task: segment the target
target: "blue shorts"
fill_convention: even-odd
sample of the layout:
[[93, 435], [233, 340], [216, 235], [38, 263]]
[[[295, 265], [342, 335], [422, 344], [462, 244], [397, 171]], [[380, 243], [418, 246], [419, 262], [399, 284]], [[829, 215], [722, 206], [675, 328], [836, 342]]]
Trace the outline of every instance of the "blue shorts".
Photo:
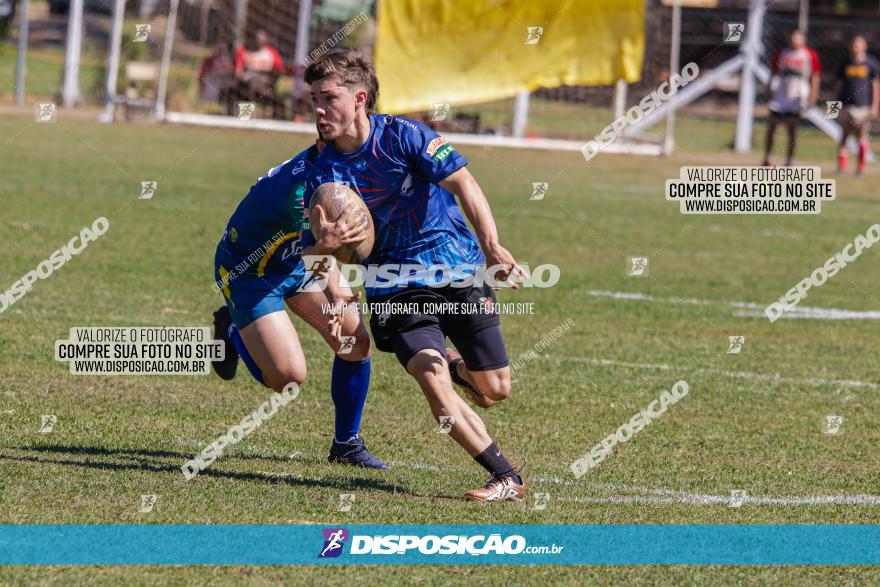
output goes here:
[[301, 258], [292, 271], [262, 271], [254, 267], [248, 267], [240, 275], [234, 272], [236, 267], [244, 266], [245, 260], [232, 255], [222, 247], [218, 247], [215, 257], [215, 277], [214, 288], [222, 292], [235, 324], [240, 330], [262, 316], [285, 309], [285, 300], [297, 294], [298, 290], [307, 275]]

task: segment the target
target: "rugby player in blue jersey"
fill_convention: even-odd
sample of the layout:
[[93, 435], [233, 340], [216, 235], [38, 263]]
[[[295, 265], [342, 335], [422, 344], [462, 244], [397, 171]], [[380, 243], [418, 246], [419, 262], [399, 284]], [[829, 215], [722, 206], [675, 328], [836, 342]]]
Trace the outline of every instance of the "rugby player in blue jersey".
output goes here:
[[[372, 312], [370, 324], [377, 349], [393, 353], [420, 386], [437, 421], [447, 425], [450, 436], [492, 475], [484, 486], [466, 493], [465, 498], [482, 501], [521, 500], [525, 492], [524, 481], [494, 443], [480, 417], [454, 391], [453, 382], [462, 387], [474, 403], [485, 408], [510, 395], [510, 371], [497, 313], [465, 311], [465, 306], [491, 308], [496, 298], [492, 287], [476, 284], [473, 275], [482, 264], [500, 267], [499, 279], [523, 275], [510, 252], [500, 245], [490, 207], [475, 179], [464, 166], [468, 163], [452, 146], [426, 125], [395, 116], [374, 113], [379, 87], [372, 64], [357, 50], [334, 50], [308, 66], [303, 77], [310, 86], [318, 132], [327, 143], [307, 177], [304, 204], [308, 209], [310, 196], [319, 185], [328, 182], [345, 183], [362, 197], [373, 216], [376, 240], [366, 266], [448, 267], [446, 285], [441, 285], [426, 271], [401, 271], [381, 283], [373, 283], [368, 270], [365, 288]], [[460, 310], [435, 315], [424, 308], [440, 303], [459, 304]], [[317, 218], [310, 218], [322, 235], [328, 220], [325, 211], [317, 206]], [[317, 254], [330, 254], [333, 249], [318, 241], [311, 250]], [[459, 352], [446, 348], [447, 336]], [[476, 235], [466, 226], [465, 215], [473, 225]], [[303, 243], [314, 242], [306, 233]]]
[[[303, 286], [306, 275], [301, 257], [304, 252], [301, 237], [306, 226], [303, 208], [304, 181], [323, 144], [320, 140], [310, 148], [271, 170], [252, 187], [229, 220], [215, 255], [215, 288], [223, 293], [226, 304], [214, 314], [215, 338], [226, 341], [225, 361], [213, 363], [215, 371], [224, 379], [233, 379], [240, 357], [258, 382], [280, 392], [289, 382], [302, 383], [306, 376], [306, 360], [295, 329], [285, 311], [285, 304], [300, 318], [319, 332], [336, 354], [332, 369], [331, 393], [335, 408], [335, 434], [328, 459], [332, 462], [382, 469], [388, 468], [368, 451], [359, 433], [361, 419], [370, 379], [370, 340], [361, 316], [355, 313], [335, 317], [322, 312], [322, 305], [358, 300], [335, 268], [327, 280], [329, 286], [323, 291], [311, 291]], [[336, 246], [361, 240], [364, 219], [357, 221], [345, 211], [338, 220], [325, 226], [321, 242]]]

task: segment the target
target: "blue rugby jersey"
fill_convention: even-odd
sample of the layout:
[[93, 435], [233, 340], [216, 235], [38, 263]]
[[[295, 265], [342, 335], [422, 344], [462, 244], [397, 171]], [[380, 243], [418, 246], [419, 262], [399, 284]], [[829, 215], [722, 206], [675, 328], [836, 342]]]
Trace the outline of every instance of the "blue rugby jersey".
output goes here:
[[[314, 145], [270, 170], [254, 184], [228, 221], [224, 235], [218, 246], [231, 265], [240, 261], [245, 274], [261, 277], [267, 272], [291, 272], [300, 260], [302, 248], [301, 238], [305, 222], [304, 207], [305, 179], [318, 155], [318, 149]], [[225, 267], [228, 272], [233, 267]]]
[[[371, 132], [365, 143], [352, 153], [339, 153], [330, 142], [320, 154], [306, 180], [304, 206], [308, 209], [310, 196], [319, 185], [328, 182], [347, 183], [365, 202], [373, 217], [376, 236], [372, 253], [365, 261], [365, 265], [406, 264], [420, 265], [426, 268], [436, 265], [445, 265], [451, 268], [464, 265], [470, 267], [452, 272], [452, 279], [457, 280], [473, 274], [476, 267], [486, 260], [474, 235], [469, 228], [453, 194], [439, 186], [439, 182], [467, 164], [466, 159], [457, 152], [453, 146], [426, 125], [398, 116], [371, 114], [370, 118]], [[395, 293], [411, 287], [428, 285], [431, 280], [430, 274], [409, 279], [406, 286], [399, 277], [386, 281], [392, 287], [366, 287], [367, 296]], [[315, 241], [307, 230], [302, 242], [305, 247]]]

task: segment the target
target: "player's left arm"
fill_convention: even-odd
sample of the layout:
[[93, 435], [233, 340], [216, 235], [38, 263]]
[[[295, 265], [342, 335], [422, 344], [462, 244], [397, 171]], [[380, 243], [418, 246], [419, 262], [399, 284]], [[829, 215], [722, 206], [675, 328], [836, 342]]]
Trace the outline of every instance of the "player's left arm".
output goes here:
[[[462, 167], [437, 183], [442, 187], [458, 197], [464, 213], [473, 226], [486, 259], [487, 268], [499, 264], [505, 268], [499, 275], [503, 280], [507, 280], [512, 273], [514, 277], [525, 279], [525, 274], [522, 268], [518, 266], [512, 254], [500, 244], [496, 225], [488, 202], [481, 188], [476, 180], [466, 167]], [[516, 289], [517, 285], [514, 281], [511, 286]]]

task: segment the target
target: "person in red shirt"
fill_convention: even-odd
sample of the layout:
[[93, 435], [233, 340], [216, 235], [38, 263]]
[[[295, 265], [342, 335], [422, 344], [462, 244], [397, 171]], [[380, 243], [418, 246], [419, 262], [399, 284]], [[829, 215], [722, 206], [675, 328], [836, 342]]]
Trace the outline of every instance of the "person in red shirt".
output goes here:
[[268, 34], [262, 30], [258, 30], [256, 37], [256, 50], [249, 50], [244, 47], [239, 47], [236, 52], [234, 63], [234, 74], [239, 90], [240, 95], [251, 100], [255, 100], [274, 96], [274, 88], [283, 67], [282, 59], [277, 49], [270, 44]]
[[235, 64], [235, 75], [242, 78], [250, 74], [261, 74], [280, 73], [283, 65], [280, 53], [269, 42], [268, 34], [262, 30], [258, 30], [256, 37], [257, 50], [249, 51], [241, 46], [236, 53]]
[[790, 35], [789, 46], [781, 50], [774, 56], [771, 66], [773, 74], [771, 85], [773, 92], [769, 105], [768, 127], [763, 165], [768, 166], [772, 165], [771, 156], [775, 131], [780, 121], [784, 121], [788, 132], [789, 141], [787, 151], [786, 166], [791, 166], [796, 142], [796, 129], [803, 111], [816, 104], [820, 81], [820, 64], [816, 52], [806, 45], [806, 37], [803, 31], [795, 30]]

